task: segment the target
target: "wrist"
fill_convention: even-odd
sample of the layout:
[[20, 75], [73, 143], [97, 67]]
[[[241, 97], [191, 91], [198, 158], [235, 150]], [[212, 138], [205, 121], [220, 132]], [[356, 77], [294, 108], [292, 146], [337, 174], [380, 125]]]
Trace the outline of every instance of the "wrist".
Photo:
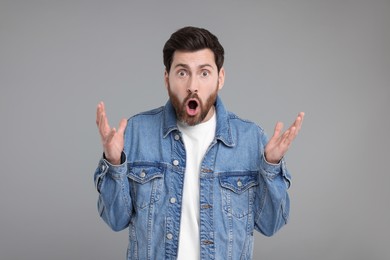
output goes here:
[[267, 157], [267, 155], [268, 154], [264, 153], [264, 158], [266, 162], [270, 164], [274, 164], [276, 165], [280, 163], [281, 159], [275, 159]]
[[122, 163], [122, 155], [118, 158], [120, 159], [113, 158], [115, 159], [106, 156], [105, 152], [103, 152], [103, 158], [107, 161], [112, 165], [121, 165]]

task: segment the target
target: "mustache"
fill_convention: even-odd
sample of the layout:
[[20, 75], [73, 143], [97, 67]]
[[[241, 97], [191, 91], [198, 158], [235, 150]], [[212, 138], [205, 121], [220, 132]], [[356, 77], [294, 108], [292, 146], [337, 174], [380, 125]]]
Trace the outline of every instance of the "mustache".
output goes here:
[[186, 98], [185, 98], [183, 103], [185, 104], [189, 99], [194, 99], [198, 100], [199, 103], [200, 101], [200, 99], [197, 93], [189, 93]]

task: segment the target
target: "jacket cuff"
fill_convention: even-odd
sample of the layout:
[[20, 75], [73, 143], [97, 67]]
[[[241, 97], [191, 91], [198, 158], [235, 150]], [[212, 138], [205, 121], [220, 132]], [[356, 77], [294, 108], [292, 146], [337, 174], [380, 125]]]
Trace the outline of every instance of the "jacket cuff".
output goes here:
[[126, 156], [124, 152], [122, 152], [121, 155], [121, 164], [117, 165], [111, 164], [106, 158], [104, 153], [103, 152], [103, 157], [101, 161], [102, 173], [108, 172], [114, 179], [119, 177], [119, 178], [127, 174], [127, 160]]
[[276, 164], [268, 162], [265, 157], [265, 155], [263, 152], [262, 157], [261, 164], [261, 168], [266, 172], [271, 175], [275, 175], [279, 174], [282, 170], [281, 167], [284, 160], [284, 158], [283, 158]]
[[261, 169], [262, 167], [264, 173], [268, 178], [272, 179], [280, 175], [284, 178], [287, 183], [287, 186], [290, 187], [291, 185], [291, 176], [288, 170], [287, 171], [286, 163], [284, 157], [280, 160], [278, 164], [274, 164], [266, 161], [264, 153], [262, 156], [261, 163]]

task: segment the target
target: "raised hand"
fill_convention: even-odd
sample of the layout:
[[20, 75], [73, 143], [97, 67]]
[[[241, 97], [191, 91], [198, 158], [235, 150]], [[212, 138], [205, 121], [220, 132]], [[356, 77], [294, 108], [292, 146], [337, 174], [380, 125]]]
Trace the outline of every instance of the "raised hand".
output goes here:
[[286, 153], [290, 146], [292, 142], [295, 138], [301, 128], [304, 116], [304, 112], [300, 112], [297, 117], [293, 124], [282, 134], [281, 133], [283, 126], [283, 122], [278, 122], [275, 127], [274, 133], [272, 137], [269, 141], [265, 148], [265, 157], [268, 162], [277, 164], [283, 157]]
[[105, 106], [103, 102], [100, 102], [97, 107], [96, 118], [96, 123], [100, 134], [104, 152], [106, 158], [111, 164], [118, 165], [121, 163], [121, 154], [123, 150], [124, 144], [124, 132], [127, 125], [127, 120], [123, 118], [120, 122], [118, 130], [109, 126], [108, 121], [105, 110]]

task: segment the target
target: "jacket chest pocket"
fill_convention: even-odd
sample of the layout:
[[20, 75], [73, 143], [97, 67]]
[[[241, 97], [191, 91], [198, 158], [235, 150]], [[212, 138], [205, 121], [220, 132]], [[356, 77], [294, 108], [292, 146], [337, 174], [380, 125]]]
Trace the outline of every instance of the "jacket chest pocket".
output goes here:
[[129, 167], [128, 177], [130, 184], [130, 192], [133, 202], [133, 204], [137, 206], [137, 208], [142, 209], [156, 202], [160, 199], [162, 190], [163, 178], [165, 171], [163, 167], [151, 166], [145, 166], [139, 165], [141, 166]]
[[227, 173], [222, 173], [219, 178], [221, 188], [222, 202], [225, 213], [230, 214], [238, 218], [242, 218], [246, 216], [251, 212], [253, 205], [254, 195], [254, 191], [255, 187], [259, 185], [258, 180], [258, 172], [231, 172]]

